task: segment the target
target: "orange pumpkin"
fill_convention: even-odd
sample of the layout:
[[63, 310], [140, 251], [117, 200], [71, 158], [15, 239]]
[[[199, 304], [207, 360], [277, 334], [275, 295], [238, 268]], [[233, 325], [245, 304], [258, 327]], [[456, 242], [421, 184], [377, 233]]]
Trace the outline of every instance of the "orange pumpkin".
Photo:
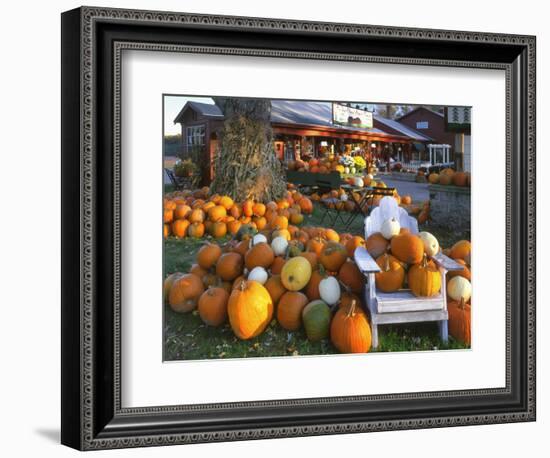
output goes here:
[[289, 220], [291, 224], [295, 225], [300, 224], [303, 222], [304, 218], [304, 216], [300, 213], [291, 213]]
[[452, 175], [452, 184], [463, 187], [467, 186], [468, 180], [468, 176], [463, 172], [457, 172]]
[[288, 223], [288, 218], [284, 216], [277, 215], [272, 219], [270, 224], [271, 228], [276, 229], [287, 229], [288, 227], [289, 221]]
[[404, 205], [408, 205], [412, 204], [412, 197], [409, 195], [405, 195], [401, 197], [401, 203]]
[[233, 252], [229, 252], [221, 255], [216, 264], [216, 274], [225, 281], [231, 281], [238, 277], [238, 276], [242, 274], [244, 265], [243, 258], [239, 253]]
[[331, 241], [338, 242], [340, 241], [340, 237], [338, 233], [333, 229], [329, 229], [331, 228], [325, 230], [323, 235], [326, 240]]
[[270, 270], [273, 275], [280, 274], [284, 265], [286, 261], [284, 257], [280, 256], [276, 256], [273, 262], [270, 267]]
[[349, 258], [353, 258], [355, 250], [359, 247], [366, 247], [366, 242], [364, 238], [360, 236], [353, 236], [348, 240], [346, 241], [345, 245]]
[[164, 238], [165, 238], [169, 237], [171, 232], [170, 225], [168, 224], [163, 224], [163, 234]]
[[182, 219], [187, 218], [187, 216], [191, 213], [191, 209], [188, 205], [182, 204], [178, 204], [180, 205], [177, 205], [174, 211], [174, 219]]
[[383, 292], [394, 292], [402, 288], [405, 276], [405, 271], [401, 263], [393, 256], [386, 253], [375, 259], [382, 272], [377, 272], [375, 275], [376, 286]]
[[298, 255], [307, 259], [311, 265], [312, 269], [313, 270], [317, 269], [318, 265], [318, 256], [313, 252], [302, 252]]
[[356, 301], [352, 301], [351, 305], [347, 307], [339, 308], [333, 318], [330, 329], [330, 339], [334, 346], [342, 353], [367, 353], [371, 347], [371, 330], [365, 313], [361, 311]]
[[266, 242], [261, 242], [251, 247], [247, 252], [245, 256], [245, 265], [248, 270], [251, 270], [255, 267], [259, 266], [265, 268], [269, 268], [273, 262], [275, 257], [272, 249]]
[[214, 223], [213, 222], [210, 232], [213, 237], [218, 238], [224, 237], [227, 233], [227, 227], [226, 223], [221, 221], [218, 221]]
[[208, 216], [211, 221], [216, 222], [221, 220], [228, 215], [227, 214], [225, 207], [224, 207], [220, 205], [217, 205], [212, 207], [208, 210]]
[[432, 261], [428, 262], [425, 254], [421, 263], [410, 266], [408, 273], [408, 285], [415, 296], [424, 297], [430, 297], [438, 294], [441, 288], [441, 274], [438, 269]]
[[333, 241], [328, 241], [324, 247], [319, 258], [319, 260], [324, 267], [329, 271], [335, 272], [339, 270], [347, 259], [347, 251], [344, 246], [338, 243]]
[[353, 292], [357, 294], [361, 293], [365, 284], [365, 278], [357, 266], [354, 261], [346, 261], [339, 270], [338, 275], [338, 279], [348, 288]]
[[233, 251], [240, 254], [243, 258], [249, 249], [251, 244], [251, 240], [250, 239], [246, 239], [239, 242], [238, 242]]
[[220, 246], [216, 244], [212, 243], [207, 243], [201, 247], [197, 253], [197, 262], [200, 267], [207, 270], [214, 266], [222, 254], [222, 250]]
[[172, 222], [174, 218], [174, 210], [164, 208], [163, 218], [163, 222], [168, 224]]
[[468, 255], [469, 257], [471, 250], [471, 243], [467, 240], [461, 240], [456, 242], [451, 249], [450, 256], [454, 259], [461, 259], [465, 260]]
[[204, 323], [210, 326], [218, 326], [224, 323], [227, 317], [227, 305], [229, 297], [229, 293], [224, 289], [220, 287], [216, 287], [212, 288], [208, 288], [200, 297], [198, 303], [198, 311], [200, 316]]
[[319, 284], [326, 276], [323, 269], [322, 273], [320, 270], [314, 270], [309, 281], [304, 290], [306, 295], [310, 301], [320, 299]]
[[205, 214], [203, 210], [199, 208], [195, 208], [189, 215], [188, 219], [189, 219], [190, 223], [201, 223], [203, 222], [205, 218]]
[[380, 232], [377, 232], [370, 235], [365, 242], [365, 246], [370, 255], [375, 259], [376, 259], [382, 255], [387, 252], [389, 244], [388, 240], [384, 238]]
[[444, 185], [450, 185], [452, 182], [453, 176], [449, 174], [441, 173], [439, 176], [439, 184]]
[[199, 298], [204, 291], [204, 287], [201, 278], [194, 274], [185, 274], [174, 281], [170, 289], [169, 298], [169, 306], [176, 312], [184, 313], [192, 310], [197, 306], [197, 302]]
[[308, 198], [306, 197], [302, 197], [297, 201], [303, 214], [311, 214], [313, 211], [313, 205], [312, 201]]
[[193, 223], [189, 225], [188, 230], [188, 234], [190, 237], [199, 238], [203, 237], [205, 232], [205, 225], [201, 223]]
[[174, 282], [182, 276], [184, 275], [184, 274], [180, 272], [176, 272], [171, 274], [164, 280], [163, 289], [163, 295], [164, 301], [167, 301], [168, 299], [171, 288]]
[[424, 245], [421, 239], [416, 235], [412, 234], [409, 232], [402, 232], [391, 238], [391, 252], [399, 260], [408, 264], [415, 264], [421, 262], [424, 254]]
[[204, 275], [205, 275], [208, 273], [206, 269], [204, 269], [198, 264], [192, 264], [189, 273], [192, 273], [196, 275], [200, 278], [202, 279]]
[[227, 223], [227, 229], [232, 236], [235, 236], [239, 230], [242, 224], [240, 221], [236, 220], [232, 220]]
[[268, 291], [272, 299], [274, 305], [277, 305], [281, 297], [287, 290], [282, 283], [280, 275], [277, 274], [270, 276], [264, 286]]
[[263, 203], [257, 202], [258, 203], [254, 203], [253, 206], [252, 210], [254, 215], [260, 217], [264, 216], [266, 211], [266, 207]]
[[306, 249], [309, 251], [316, 253], [318, 257], [320, 256], [323, 249], [326, 243], [324, 240], [317, 236], [315, 237], [310, 239], [307, 243]]
[[259, 216], [255, 216], [252, 218], [252, 222], [256, 225], [256, 228], [260, 231], [267, 227], [267, 222], [266, 218], [262, 216], [258, 217]]
[[465, 304], [463, 299], [459, 302], [455, 301], [451, 301], [447, 303], [448, 313], [448, 319], [449, 333], [457, 340], [471, 346], [471, 307], [469, 304]]
[[246, 200], [242, 205], [242, 212], [244, 216], [248, 217], [252, 217], [253, 215], [253, 208], [254, 202], [251, 200]]
[[174, 236], [178, 238], [182, 238], [186, 237], [188, 228], [190, 224], [188, 220], [184, 219], [177, 219], [172, 223], [171, 227], [171, 231]]
[[222, 206], [227, 210], [229, 210], [234, 206], [234, 202], [232, 198], [226, 195], [224, 195], [219, 199], [218, 204]]
[[228, 311], [229, 321], [235, 335], [239, 338], [245, 340], [255, 337], [262, 333], [272, 319], [273, 311], [273, 303], [270, 295], [266, 288], [258, 282], [252, 281], [242, 281], [239, 286], [232, 291], [228, 303]]
[[447, 274], [447, 278], [450, 279], [456, 276], [461, 276], [467, 279], [467, 280], [471, 280], [471, 274], [470, 270], [467, 266], [466, 262], [462, 259], [456, 259], [455, 261], [463, 266], [463, 270], [449, 271]]
[[241, 209], [239, 205], [235, 204], [233, 204], [231, 208], [229, 210], [229, 214], [235, 218], [236, 219], [240, 218], [242, 215]]
[[306, 295], [300, 292], [292, 291], [287, 291], [280, 298], [277, 307], [277, 320], [283, 328], [292, 331], [296, 331], [301, 327], [302, 321], [302, 314], [303, 308], [308, 304], [308, 299]]

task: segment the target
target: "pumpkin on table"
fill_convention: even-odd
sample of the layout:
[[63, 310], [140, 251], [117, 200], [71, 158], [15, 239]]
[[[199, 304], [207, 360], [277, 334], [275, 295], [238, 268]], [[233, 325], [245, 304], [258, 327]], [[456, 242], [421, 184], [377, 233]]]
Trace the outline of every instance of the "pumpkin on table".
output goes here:
[[234, 333], [239, 339], [246, 340], [257, 336], [263, 332], [271, 320], [273, 313], [273, 302], [269, 293], [265, 287], [259, 283], [254, 281], [241, 281], [239, 285], [233, 289], [228, 302], [228, 311], [229, 321]]
[[339, 308], [332, 320], [330, 331], [331, 342], [341, 353], [367, 353], [371, 347], [371, 332], [369, 323], [365, 314], [360, 308], [356, 301], [352, 301], [348, 307]]

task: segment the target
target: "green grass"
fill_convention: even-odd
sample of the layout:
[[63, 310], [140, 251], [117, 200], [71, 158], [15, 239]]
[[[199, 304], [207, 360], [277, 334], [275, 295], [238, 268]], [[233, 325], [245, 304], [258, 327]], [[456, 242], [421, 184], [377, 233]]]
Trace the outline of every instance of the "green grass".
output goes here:
[[[328, 340], [316, 343], [309, 342], [302, 330], [295, 332], [285, 331], [274, 319], [262, 335], [248, 341], [242, 341], [236, 338], [228, 324], [215, 328], [207, 326], [202, 322], [196, 311], [186, 314], [174, 313], [169, 306], [165, 306], [165, 345], [164, 354], [165, 360], [191, 360], [198, 359], [309, 355], [332, 354], [338, 352]], [[423, 324], [383, 326], [379, 328], [379, 352], [420, 351], [438, 349], [456, 349], [465, 347], [451, 338], [446, 346], [440, 341], [436, 323], [423, 323]], [[164, 264], [165, 276], [176, 271], [187, 272], [196, 259], [196, 253], [203, 243], [212, 238], [194, 239], [188, 238], [179, 240], [171, 237], [164, 241]], [[312, 215], [306, 217], [303, 225], [319, 225], [324, 211], [316, 204]], [[356, 234], [363, 234], [363, 217], [358, 217], [348, 232]], [[461, 238], [463, 234], [446, 236], [446, 246]], [[333, 227], [339, 232], [343, 232], [341, 222]], [[228, 237], [216, 240], [219, 244], [227, 241]], [[429, 228], [441, 241], [444, 234], [437, 234]], [[323, 225], [328, 226], [326, 218]]]

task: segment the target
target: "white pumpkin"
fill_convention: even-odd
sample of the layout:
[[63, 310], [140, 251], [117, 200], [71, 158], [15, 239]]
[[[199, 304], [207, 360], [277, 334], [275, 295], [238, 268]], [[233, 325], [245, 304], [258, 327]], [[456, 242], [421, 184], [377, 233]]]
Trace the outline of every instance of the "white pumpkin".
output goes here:
[[472, 288], [470, 281], [465, 278], [461, 276], [455, 276], [448, 282], [447, 287], [447, 292], [449, 296], [454, 300], [459, 302], [463, 299], [465, 303], [471, 298]]
[[350, 168], [348, 167], [344, 167], [344, 172], [345, 174], [349, 174], [350, 172]]
[[382, 223], [380, 231], [382, 235], [385, 239], [390, 240], [394, 236], [398, 235], [400, 231], [401, 227], [399, 221], [395, 218], [391, 218], [386, 220]]
[[334, 305], [340, 300], [341, 294], [340, 286], [337, 279], [334, 277], [330, 276], [320, 281], [319, 286], [319, 292], [321, 299], [329, 305]]
[[424, 250], [427, 256], [433, 256], [439, 252], [439, 243], [435, 236], [429, 232], [423, 231], [418, 234], [424, 245]]
[[275, 255], [277, 256], [281, 256], [285, 254], [288, 247], [288, 242], [286, 238], [282, 236], [278, 236], [273, 239], [271, 244], [271, 248], [273, 249]]
[[347, 194], [343, 194], [340, 196], [340, 200], [342, 201], [346, 201], [348, 200], [348, 196]]
[[265, 235], [261, 234], [257, 234], [253, 237], [252, 241], [252, 245], [256, 245], [260, 243], [267, 243], [267, 239]]
[[354, 186], [362, 188], [363, 186], [364, 188], [364, 182], [362, 178], [357, 177], [353, 179], [354, 183]]
[[252, 281], [256, 281], [262, 285], [266, 283], [268, 278], [268, 274], [266, 270], [262, 267], [260, 266], [256, 266], [258, 267], [253, 268], [248, 275], [247, 279]]
[[373, 174], [370, 173], [365, 176], [372, 181], [373, 179], [374, 181], [374, 177]]

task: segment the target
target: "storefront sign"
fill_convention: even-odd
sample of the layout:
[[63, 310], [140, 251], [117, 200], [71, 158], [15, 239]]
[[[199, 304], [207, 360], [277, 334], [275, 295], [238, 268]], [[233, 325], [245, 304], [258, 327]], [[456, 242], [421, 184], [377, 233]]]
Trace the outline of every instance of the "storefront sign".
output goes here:
[[333, 120], [333, 124], [337, 125], [360, 128], [373, 128], [373, 113], [365, 110], [353, 108], [337, 103], [333, 103], [332, 106]]

